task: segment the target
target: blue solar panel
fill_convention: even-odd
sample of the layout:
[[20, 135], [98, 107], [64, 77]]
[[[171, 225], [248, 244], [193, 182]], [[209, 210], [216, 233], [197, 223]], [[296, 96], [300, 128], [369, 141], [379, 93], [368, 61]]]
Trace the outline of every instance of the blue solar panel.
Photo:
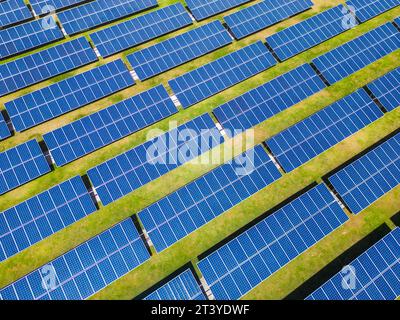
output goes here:
[[256, 193], [281, 177], [281, 174], [261, 145], [239, 156], [232, 161], [228, 162], [166, 197], [140, 212], [138, 215], [146, 230], [155, 248], [159, 252], [167, 248], [238, 204]]
[[29, 0], [30, 3], [35, 13], [39, 15], [48, 13], [50, 11], [44, 9], [48, 8], [54, 8], [54, 11], [58, 11], [67, 8], [86, 2], [90, 1], [92, 0]]
[[0, 195], [5, 193], [26, 183], [33, 180], [50, 171], [50, 168], [38, 143], [36, 140], [31, 140], [25, 143], [24, 143], [0, 153]]
[[160, 85], [156, 87], [104, 109], [44, 135], [43, 138], [57, 166], [62, 166], [116, 141], [124, 137], [170, 116], [178, 111], [163, 85]]
[[345, 2], [354, 12], [357, 18], [362, 22], [364, 22], [389, 10], [399, 5], [400, 5], [400, 0], [351, 0]]
[[320, 184], [296, 199], [235, 238], [200, 261], [198, 266], [213, 294], [217, 300], [237, 300], [263, 281], [336, 229], [349, 219], [324, 184]]
[[368, 88], [379, 101], [385, 108], [386, 110], [390, 111], [400, 106], [400, 68], [397, 68], [382, 77], [367, 85]]
[[96, 208], [85, 186], [81, 177], [75, 177], [56, 186], [46, 191], [3, 212], [0, 216], [0, 262], [14, 255], [70, 225], [79, 220], [96, 211]]
[[28, 56], [0, 65], [0, 96], [13, 92], [55, 76], [88, 64], [97, 60], [97, 56], [86, 39], [82, 37], [33, 54]]
[[206, 300], [206, 298], [192, 271], [188, 269], [183, 272], [169, 281], [161, 287], [154, 291], [142, 300], [150, 300], [154, 301], [159, 300], [169, 301], [174, 300]]
[[400, 184], [400, 133], [383, 143], [329, 178], [329, 180], [348, 207], [353, 213], [358, 214], [385, 194]]
[[240, 39], [266, 28], [294, 15], [311, 8], [313, 4], [311, 0], [289, 0], [285, 1], [279, 0], [270, 0], [266, 1], [263, 1], [254, 5], [227, 16], [224, 19], [226, 23], [236, 38]]
[[208, 114], [204, 114], [168, 132], [130, 150], [88, 171], [88, 175], [104, 206], [109, 204], [178, 167], [222, 143], [223, 139], [215, 124], [212, 119]]
[[266, 38], [267, 42], [277, 55], [281, 61], [286, 60], [319, 44], [344, 32], [347, 30], [344, 26], [343, 21], [344, 11], [345, 9], [343, 5], [340, 5], [325, 11], [299, 23], [289, 27]]
[[245, 47], [192, 71], [174, 79], [169, 81], [170, 86], [176, 95], [183, 107], [187, 108], [220, 92], [249, 78], [273, 66], [277, 63], [275, 59], [262, 42], [259, 41], [249, 46]]
[[400, 17], [399, 17], [394, 20], [394, 21], [399, 28], [400, 28]]
[[232, 39], [228, 32], [219, 21], [215, 21], [167, 40], [145, 49], [137, 51], [132, 54], [127, 56], [127, 58], [140, 79], [144, 80], [197, 58], [224, 46], [232, 43]]
[[400, 228], [397, 228], [390, 233], [354, 260], [348, 265], [354, 268], [356, 283], [355, 287], [344, 286], [347, 282], [342, 272], [338, 273], [309, 296], [308, 295], [307, 300], [394, 300], [400, 296]]
[[6, 108], [16, 131], [23, 131], [42, 123], [74, 110], [82, 107], [135, 84], [134, 80], [122, 60], [114, 61], [61, 81], [13, 100], [5, 103]]
[[[151, 257], [131, 219], [127, 219], [79, 246], [4, 288], [0, 290], [0, 298], [4, 300], [82, 300], [90, 297], [137, 267]], [[49, 272], [56, 275], [55, 284], [44, 277]], [[49, 270], [44, 275], [43, 270]]]
[[312, 61], [326, 79], [331, 84], [343, 79], [379, 59], [400, 48], [400, 33], [392, 23], [387, 23], [377, 28], [372, 30], [353, 40], [348, 42], [329, 52], [320, 56]]
[[371, 123], [384, 115], [378, 106], [368, 95], [363, 88], [353, 93], [280, 133], [267, 141], [266, 143], [279, 162], [286, 172], [290, 172], [305, 163], [312, 159]]
[[246, 3], [253, 0], [186, 0], [188, 7], [192, 13], [198, 21], [208, 18], [215, 15]]
[[298, 103], [325, 88], [326, 86], [310, 65], [305, 64], [262, 85], [220, 106], [213, 111], [214, 114], [222, 126], [226, 129], [226, 133], [231, 137], [258, 124], [259, 124], [286, 109]]
[[98, 0], [61, 12], [58, 15], [59, 19], [66, 31], [69, 35], [78, 33], [113, 21], [153, 7], [157, 6], [157, 0]]
[[0, 27], [4, 27], [25, 21], [33, 18], [31, 13], [27, 6], [24, 2], [24, 0], [9, 0], [0, 2]]
[[91, 34], [90, 37], [102, 56], [106, 57], [116, 53], [138, 45], [163, 35], [192, 24], [193, 22], [190, 16], [181, 3], [178, 3], [173, 5], [160, 9], [138, 17], [104, 29]]
[[11, 134], [7, 124], [5, 121], [3, 114], [0, 111], [0, 140], [2, 140], [11, 136]]

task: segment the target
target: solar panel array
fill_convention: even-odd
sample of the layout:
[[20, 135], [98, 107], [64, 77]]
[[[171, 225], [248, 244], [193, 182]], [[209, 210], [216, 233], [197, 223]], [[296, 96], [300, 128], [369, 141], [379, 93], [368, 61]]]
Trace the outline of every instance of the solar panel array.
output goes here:
[[183, 272], [169, 281], [161, 287], [154, 291], [142, 300], [149, 300], [153, 301], [162, 300], [166, 301], [177, 300], [207, 300], [195, 277], [191, 269], [188, 269]]
[[347, 206], [353, 213], [357, 214], [373, 203], [385, 194], [400, 184], [400, 132], [393, 137], [372, 150], [337, 173], [331, 176], [329, 180]]
[[232, 161], [221, 166], [150, 206], [138, 214], [155, 248], [159, 252], [167, 248], [238, 204], [253, 195], [281, 177], [281, 174], [261, 145], [259, 145], [236, 158]]
[[383, 113], [378, 106], [368, 95], [364, 89], [360, 89], [322, 110], [280, 133], [267, 141], [267, 145], [286, 172], [292, 171], [353, 134], [383, 116]]
[[0, 140], [2, 140], [11, 136], [11, 134], [7, 124], [2, 113], [0, 111]]
[[231, 137], [260, 123], [288, 108], [296, 104], [326, 87], [321, 79], [309, 64], [305, 64], [262, 85], [216, 108], [213, 112], [221, 125], [226, 129], [226, 133]]
[[128, 60], [141, 80], [144, 80], [197, 58], [224, 46], [232, 43], [232, 39], [228, 32], [219, 21], [215, 21], [177, 36], [147, 48], [133, 53], [127, 56]]
[[55, 76], [88, 64], [97, 60], [97, 56], [86, 39], [82, 37], [33, 54], [4, 64], [0, 65], [0, 96], [13, 92]]
[[[47, 264], [8, 286], [0, 290], [0, 298], [6, 300], [83, 300], [93, 295], [124, 275], [131, 271], [150, 258], [149, 253], [130, 218], [120, 223]], [[56, 277], [54, 286], [44, 278], [43, 271], [53, 271]]]
[[300, 196], [290, 203], [241, 234], [200, 261], [198, 266], [214, 296], [218, 300], [237, 300], [288, 263], [347, 221], [348, 218], [325, 185], [321, 184]]
[[201, 67], [169, 81], [169, 84], [184, 108], [187, 108], [251, 77], [273, 66], [277, 63], [273, 56], [262, 42], [258, 41]]
[[215, 15], [246, 3], [253, 0], [187, 0], [186, 2], [190, 10], [195, 17], [197, 21], [205, 19]]
[[163, 85], [160, 85], [156, 87], [97, 112], [44, 135], [43, 138], [57, 166], [62, 166], [116, 141], [124, 137], [170, 116], [178, 111]]
[[31, 140], [0, 153], [0, 195], [5, 193], [30, 181], [50, 171], [50, 168], [43, 154], [37, 141], [35, 140]]
[[33, 17], [30, 11], [27, 6], [24, 2], [24, 0], [9, 0], [0, 2], [0, 27], [5, 27], [31, 19]]
[[57, 11], [70, 7], [92, 0], [29, 0], [29, 1], [32, 6], [32, 7], [36, 14], [40, 15], [43, 13], [47, 13], [48, 11], [43, 12], [44, 10], [42, 9], [46, 8], [46, 6], [54, 8], [55, 11]]
[[311, 8], [313, 4], [311, 0], [289, 0], [285, 1], [279, 0], [270, 0], [266, 1], [263, 1], [254, 5], [227, 16], [224, 19], [229, 28], [237, 39], [243, 38], [266, 28], [294, 15]]
[[58, 17], [64, 28], [69, 35], [78, 33], [101, 25], [125, 17], [152, 7], [157, 6], [157, 0], [97, 0], [59, 13]]
[[347, 286], [343, 286], [346, 280], [341, 272], [337, 274], [329, 280], [309, 296], [308, 295], [307, 300], [394, 300], [400, 296], [400, 228], [396, 228], [390, 233], [354, 260], [348, 265], [354, 268], [356, 279], [356, 285], [354, 289]]
[[353, 40], [348, 42], [317, 58], [312, 61], [328, 82], [332, 84], [350, 75], [379, 59], [400, 48], [400, 33], [392, 23], [387, 23], [377, 28], [372, 30]]
[[344, 5], [340, 5], [327, 10], [299, 23], [289, 27], [266, 38], [266, 40], [269, 45], [277, 55], [282, 62], [323, 42], [340, 34], [347, 30], [343, 27]]
[[3, 212], [0, 216], [0, 262], [16, 254], [51, 235], [63, 229], [97, 210], [85, 186], [81, 177], [75, 177], [56, 186], [46, 191]]
[[11, 119], [16, 131], [23, 131], [44, 122], [52, 119], [112, 94], [135, 84], [134, 80], [122, 60], [119, 59], [56, 83], [42, 89], [38, 90], [5, 103], [5, 106]]
[[367, 85], [368, 88], [379, 101], [385, 108], [386, 110], [391, 111], [400, 106], [400, 68], [397, 68], [382, 77]]
[[[104, 206], [109, 204], [178, 167], [222, 143], [223, 138], [209, 115], [205, 114], [190, 121], [168, 132], [130, 150], [88, 171], [88, 175]], [[191, 152], [187, 152], [189, 147]]]
[[345, 2], [354, 12], [357, 18], [362, 22], [364, 22], [389, 10], [399, 5], [400, 5], [400, 0], [350, 0]]

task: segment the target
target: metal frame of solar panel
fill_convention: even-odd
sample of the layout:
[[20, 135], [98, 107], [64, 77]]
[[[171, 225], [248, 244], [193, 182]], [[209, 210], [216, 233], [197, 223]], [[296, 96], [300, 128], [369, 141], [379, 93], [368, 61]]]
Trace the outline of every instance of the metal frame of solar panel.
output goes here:
[[95, 0], [95, 1], [87, 3], [59, 13], [58, 17], [63, 27], [69, 35], [71, 35], [91, 29], [134, 14], [158, 6], [157, 0]]
[[9, 0], [0, 2], [0, 28], [4, 28], [16, 24], [21, 23], [28, 20], [33, 19], [33, 15], [31, 13], [29, 9], [23, 0]]
[[282, 62], [296, 55], [322, 43], [329, 39], [334, 37], [346, 31], [351, 27], [345, 29], [343, 25], [343, 10], [346, 10], [342, 4], [315, 15], [314, 16], [274, 34], [266, 38], [267, 42]]
[[301, 12], [311, 8], [313, 4], [311, 0], [291, 0], [287, 1], [277, 0], [268, 0], [256, 4], [224, 17], [226, 23], [234, 35], [236, 39], [240, 39], [250, 35], [275, 24]]
[[158, 178], [217, 146], [223, 142], [223, 138], [209, 114], [204, 114], [172, 130], [130, 150], [93, 168], [88, 171], [89, 178], [103, 204], [107, 205], [137, 189], [153, 180]]
[[223, 12], [234, 8], [254, 0], [186, 0], [187, 5], [191, 12], [193, 14], [197, 21], [200, 21], [216, 15]]
[[42, 267], [23, 277], [6, 287], [0, 290], [0, 298], [4, 300], [83, 300], [90, 297], [137, 267], [149, 259], [150, 255], [135, 226], [132, 219], [127, 219], [50, 262], [46, 266], [49, 270], [53, 270], [56, 277], [54, 286], [44, 286], [45, 281]]
[[166, 118], [178, 112], [177, 108], [174, 104], [163, 84], [151, 89], [87, 116], [44, 135], [43, 138], [57, 166], [62, 166], [84, 156], [118, 140]]
[[367, 126], [384, 115], [379, 106], [372, 100], [364, 89], [360, 89], [316, 113], [273, 137], [265, 142], [285, 171], [289, 172], [295, 169], [344, 140], [363, 128]]
[[377, 79], [366, 86], [373, 94], [383, 106], [387, 111], [391, 111], [400, 106], [400, 68], [398, 68]]
[[0, 110], [0, 141], [5, 139], [11, 136], [11, 133], [5, 120], [2, 112]]
[[370, 31], [353, 40], [352, 40], [313, 60], [312, 62], [321, 73], [326, 80], [331, 84], [343, 79], [379, 59], [400, 48], [400, 33], [393, 24], [389, 22]]
[[300, 102], [327, 87], [310, 65], [304, 64], [254, 89], [249, 91], [238, 97], [224, 104], [213, 110], [213, 113], [225, 130], [227, 135], [232, 137], [259, 124], [286, 109]]
[[40, 82], [55, 76], [99, 60], [87, 40], [83, 37], [77, 39], [67, 42], [16, 60], [0, 65], [0, 81], [1, 87], [0, 92], [0, 96], [11, 93]]
[[158, 301], [156, 300], [170, 301], [174, 301], [183, 300], [187, 301], [192, 300], [207, 300], [207, 299], [195, 277], [191, 269], [187, 269], [169, 281], [159, 288], [154, 291], [142, 300]]
[[65, 10], [70, 8], [84, 3], [87, 2], [94, 1], [92, 0], [29, 0], [30, 3], [35, 13], [40, 16], [45, 14], [49, 14], [49, 9], [51, 9], [50, 11], [58, 11]]
[[81, 177], [78, 176], [64, 182], [34, 197], [6, 210], [0, 214], [0, 262], [20, 252], [96, 211], [97, 209]]
[[193, 21], [190, 16], [181, 3], [177, 3], [121, 23], [98, 31], [90, 34], [92, 41], [103, 57], [106, 57], [138, 45], [187, 26], [191, 25]]
[[169, 81], [170, 86], [184, 108], [187, 108], [204, 100], [241, 82], [277, 64], [277, 62], [271, 53], [261, 41], [257, 42], [238, 50], [210, 63]]
[[23, 131], [89, 104], [131, 86], [135, 85], [133, 78], [122, 60], [120, 59], [114, 61], [61, 81], [44, 88], [4, 103], [16, 131]]
[[378, 146], [333, 175], [328, 178], [330, 182], [353, 214], [358, 214], [391, 190], [400, 184], [400, 132], [396, 135]]
[[128, 61], [132, 66], [138, 76], [141, 80], [145, 80], [190, 61], [207, 54], [227, 45], [232, 43], [233, 40], [220, 21], [214, 21], [212, 22], [149, 47], [133, 53], [127, 56]]
[[50, 168], [40, 147], [36, 140], [31, 140], [10, 149], [8, 149], [0, 153], [0, 195], [5, 193], [39, 177], [49, 172]]
[[394, 300], [400, 296], [400, 228], [396, 228], [349, 264], [354, 270], [356, 277], [356, 284], [355, 288], [348, 286], [343, 286], [344, 279], [342, 271], [338, 273], [307, 297], [306, 300]]
[[354, 11], [354, 13], [361, 22], [365, 22], [393, 8], [400, 5], [400, 0], [350, 0], [346, 1], [346, 5]]
[[308, 191], [247, 230], [200, 261], [198, 266], [214, 296], [218, 300], [235, 300], [240, 298], [284, 266], [342, 225], [349, 219], [329, 190], [323, 183]]

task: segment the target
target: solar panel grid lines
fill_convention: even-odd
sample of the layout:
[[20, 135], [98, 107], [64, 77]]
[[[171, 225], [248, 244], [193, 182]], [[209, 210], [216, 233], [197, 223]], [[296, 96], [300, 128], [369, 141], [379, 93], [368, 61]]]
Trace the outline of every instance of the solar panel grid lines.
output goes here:
[[393, 8], [400, 5], [400, 0], [350, 0], [345, 2], [348, 7], [353, 9], [356, 16], [361, 22], [365, 22]]
[[400, 296], [400, 229], [396, 228], [350, 263], [349, 266], [353, 266], [356, 277], [356, 288], [346, 287], [342, 287], [343, 275], [339, 272], [306, 298], [306, 300], [394, 300]]
[[228, 32], [219, 21], [214, 21], [205, 25], [189, 31], [142, 50], [132, 53], [126, 57], [141, 80], [145, 80], [163, 72], [183, 64], [232, 43], [232, 39]]
[[190, 10], [194, 16], [197, 21], [200, 21], [218, 14], [231, 9], [252, 1], [253, 0], [187, 0], [186, 2]]
[[8, 0], [6, 1], [0, 2], [0, 28], [7, 27], [33, 18], [33, 16], [23, 0]]
[[400, 33], [393, 24], [389, 22], [374, 29], [336, 48], [331, 51], [316, 58], [312, 62], [321, 73], [326, 80], [331, 84], [343, 79], [379, 59], [400, 48]]
[[[226, 163], [203, 176], [138, 213], [139, 217], [157, 252], [162, 251], [193, 232], [264, 188], [281, 177], [281, 174], [261, 145], [259, 145], [237, 157], [232, 161]], [[240, 162], [245, 159], [244, 163]]]
[[260, 40], [252, 44], [227, 55], [201, 67], [169, 81], [169, 85], [184, 108], [187, 108], [245, 80], [257, 74], [274, 66], [277, 62], [267, 48]]
[[198, 262], [198, 266], [214, 296], [218, 300], [236, 300], [243, 296], [277, 271], [345, 223], [349, 219], [329, 190], [324, 184], [320, 184], [300, 196], [277, 211], [248, 229]]
[[54, 270], [56, 277], [55, 285], [51, 287], [43, 285], [42, 267], [25, 276], [6, 287], [0, 290], [0, 298], [4, 300], [85, 300], [122, 277], [149, 259], [150, 255], [131, 218], [129, 218], [57, 258], [46, 265], [46, 270]]
[[163, 84], [153, 88], [90, 115], [82, 118], [44, 135], [43, 138], [57, 166], [62, 166], [116, 141], [122, 138], [170, 116], [178, 111]]
[[81, 177], [74, 177], [52, 188], [13, 207], [6, 210], [0, 214], [0, 256], [0, 262], [14, 255], [57, 232], [96, 211], [97, 209], [86, 188]]
[[47, 11], [49, 10], [44, 10], [44, 9], [52, 7], [56, 11], [64, 10], [71, 7], [87, 2], [94, 1], [92, 0], [66, 0], [68, 1], [62, 0], [31, 0], [29, 1], [33, 9], [37, 15], [41, 15], [49, 12]]
[[0, 141], [5, 139], [11, 136], [11, 133], [6, 122], [2, 113], [0, 111]]
[[355, 133], [384, 115], [377, 104], [372, 100], [364, 89], [360, 89], [316, 113], [302, 121], [287, 129], [266, 141], [266, 144], [286, 172], [292, 171]]

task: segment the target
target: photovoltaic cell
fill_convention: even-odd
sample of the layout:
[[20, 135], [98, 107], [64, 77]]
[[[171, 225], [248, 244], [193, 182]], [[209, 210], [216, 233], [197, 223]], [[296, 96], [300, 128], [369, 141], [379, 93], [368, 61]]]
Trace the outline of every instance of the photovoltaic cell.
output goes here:
[[79, 220], [96, 211], [96, 208], [85, 186], [81, 177], [75, 177], [56, 186], [7, 210], [0, 214], [0, 262], [14, 255], [70, 225]]
[[389, 10], [399, 5], [400, 5], [400, 0], [351, 0], [345, 2], [354, 12], [357, 18], [362, 22], [364, 22]]
[[32, 14], [23, 0], [8, 0], [0, 2], [0, 27], [4, 27], [25, 21], [33, 18]]
[[400, 28], [400, 17], [399, 17], [394, 20], [394, 21], [399, 28]]
[[253, 0], [186, 0], [188, 7], [198, 22], [199, 21], [205, 19], [236, 7], [251, 1]]
[[67, 8], [86, 2], [91, 1], [93, 0], [31, 0], [29, 1], [32, 6], [32, 7], [36, 14], [40, 15], [46, 13], [48, 13], [48, 10], [43, 10], [44, 8], [49, 7], [50, 9], [50, 7], [54, 8], [54, 11], [58, 11]]
[[273, 274], [347, 221], [348, 218], [325, 185], [320, 184], [288, 204], [238, 236], [200, 261], [198, 266], [214, 296], [218, 300], [236, 300], [243, 296]]
[[3, 114], [0, 111], [0, 140], [2, 140], [11, 136], [11, 134], [7, 124], [5, 121]]

